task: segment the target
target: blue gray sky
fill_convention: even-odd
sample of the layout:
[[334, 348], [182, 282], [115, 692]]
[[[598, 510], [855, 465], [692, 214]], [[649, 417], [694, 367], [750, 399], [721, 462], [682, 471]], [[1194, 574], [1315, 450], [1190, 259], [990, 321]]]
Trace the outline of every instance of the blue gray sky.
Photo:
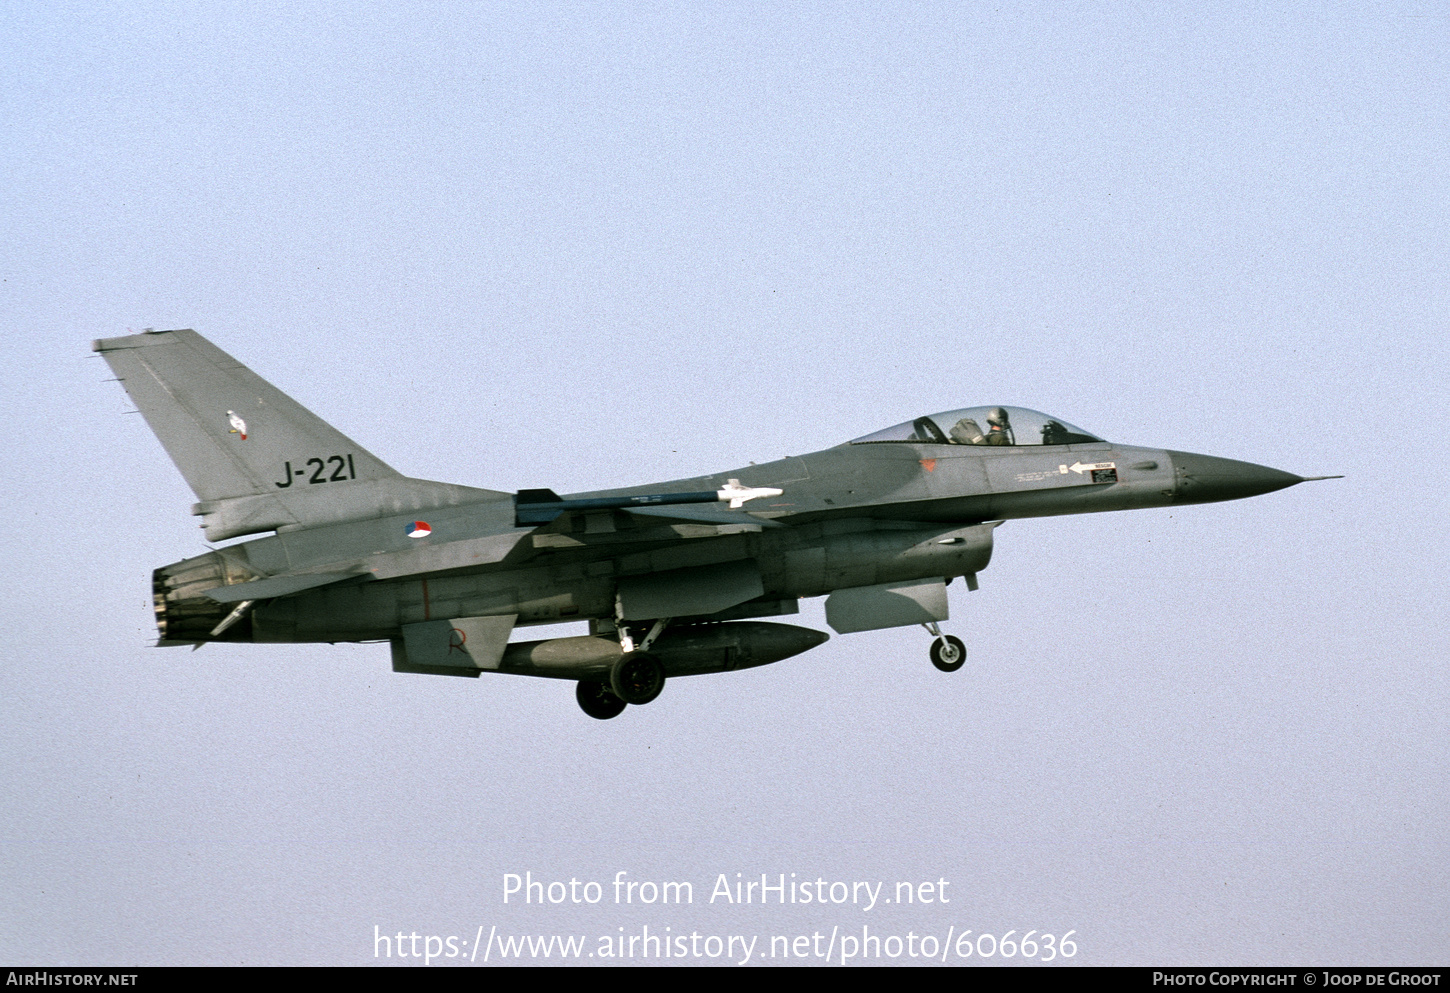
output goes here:
[[[0, 15], [0, 378], [0, 431], [9, 515], [0, 592], [0, 960], [50, 964], [372, 964], [376, 933], [583, 935], [655, 934], [772, 935], [1074, 933], [1080, 964], [1443, 964], [1450, 956], [1450, 691], [1445, 642], [1450, 20], [1441, 6], [1408, 0], [1374, 5], [1064, 5], [11, 4]], [[953, 584], [951, 622], [971, 654], [956, 675], [933, 670], [919, 629], [839, 636], [809, 654], [755, 671], [673, 681], [656, 703], [602, 724], [580, 714], [568, 684], [506, 677], [468, 681], [391, 673], [385, 645], [151, 648], [150, 569], [204, 551], [189, 491], [88, 342], [146, 328], [193, 327], [406, 474], [492, 488], [593, 489], [716, 471], [827, 447], [926, 412], [997, 402], [1039, 408], [1116, 441], [1189, 450], [1343, 478], [1229, 504], [1007, 523], [977, 593]], [[707, 899], [720, 874], [870, 882], [949, 880], [950, 904], [737, 906]], [[504, 875], [604, 883], [599, 905], [505, 906]], [[613, 905], [612, 879], [692, 881], [691, 906]], [[818, 600], [800, 622], [825, 628]]]

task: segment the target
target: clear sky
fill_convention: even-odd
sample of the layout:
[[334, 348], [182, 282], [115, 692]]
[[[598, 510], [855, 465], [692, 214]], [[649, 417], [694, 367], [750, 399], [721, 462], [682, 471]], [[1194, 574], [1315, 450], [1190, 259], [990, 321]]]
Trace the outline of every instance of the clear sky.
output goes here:
[[[1420, 0], [1364, 5], [1078, 5], [8, 4], [0, 15], [0, 442], [10, 527], [0, 533], [0, 961], [48, 964], [373, 963], [376, 934], [577, 934], [696, 933], [771, 936], [1074, 933], [1078, 963], [1446, 963], [1450, 947], [1450, 678], [1446, 671], [1450, 15]], [[469, 681], [391, 673], [385, 645], [151, 648], [150, 569], [204, 551], [186, 486], [89, 345], [92, 338], [191, 326], [408, 475], [500, 489], [586, 490], [710, 472], [824, 448], [927, 412], [995, 402], [1041, 409], [1116, 441], [1222, 455], [1334, 480], [1220, 505], [1007, 523], [977, 593], [953, 584], [951, 622], [971, 653], [961, 672], [937, 673], [918, 628], [837, 637], [809, 654], [755, 671], [672, 681], [657, 702], [604, 723], [583, 716], [567, 683], [498, 676]], [[949, 881], [947, 904], [737, 906], [709, 898], [720, 875], [850, 882]], [[505, 874], [603, 884], [599, 904], [505, 905]], [[691, 881], [693, 905], [615, 905], [612, 880]], [[819, 600], [799, 622], [825, 628]]]

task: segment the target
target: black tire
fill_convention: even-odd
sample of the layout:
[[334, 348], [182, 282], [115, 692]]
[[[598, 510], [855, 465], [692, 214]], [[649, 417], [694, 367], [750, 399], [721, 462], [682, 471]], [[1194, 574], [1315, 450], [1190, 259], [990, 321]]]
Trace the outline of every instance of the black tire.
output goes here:
[[931, 663], [942, 672], [955, 672], [965, 664], [967, 653], [963, 642], [957, 637], [950, 635], [946, 635], [933, 641], [930, 650]]
[[662, 665], [654, 656], [640, 652], [633, 652], [623, 656], [614, 665], [610, 674], [610, 684], [615, 696], [630, 704], [641, 705], [653, 701], [662, 690], [665, 680], [665, 673]]
[[593, 680], [579, 680], [577, 684], [576, 698], [582, 710], [591, 717], [601, 720], [606, 720], [618, 716], [628, 705], [617, 696], [612, 691], [604, 682]]

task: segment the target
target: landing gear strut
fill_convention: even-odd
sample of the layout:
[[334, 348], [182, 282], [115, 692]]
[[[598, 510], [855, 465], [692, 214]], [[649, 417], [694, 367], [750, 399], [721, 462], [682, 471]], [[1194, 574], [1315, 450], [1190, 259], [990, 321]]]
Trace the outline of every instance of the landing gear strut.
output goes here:
[[648, 654], [648, 650], [668, 626], [672, 618], [667, 617], [656, 619], [644, 639], [636, 645], [625, 621], [622, 602], [616, 599], [616, 629], [623, 654], [610, 671], [608, 683], [613, 695], [628, 704], [643, 705], [655, 699], [662, 690], [665, 679], [664, 667], [655, 656]]
[[606, 683], [601, 681], [580, 679], [577, 684], [576, 698], [582, 710], [591, 717], [602, 720], [610, 719], [619, 715], [626, 707], [626, 702], [614, 694]]
[[936, 637], [930, 648], [930, 656], [933, 666], [944, 672], [954, 672], [964, 665], [967, 653], [964, 643], [958, 638], [952, 635], [943, 635], [936, 623], [932, 622], [923, 626]]

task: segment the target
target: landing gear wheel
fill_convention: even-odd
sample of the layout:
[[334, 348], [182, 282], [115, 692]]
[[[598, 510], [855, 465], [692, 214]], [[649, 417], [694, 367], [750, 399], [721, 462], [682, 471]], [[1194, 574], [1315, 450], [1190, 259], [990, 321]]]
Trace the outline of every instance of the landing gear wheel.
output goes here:
[[627, 706], [626, 702], [615, 695], [605, 683], [600, 681], [580, 679], [577, 684], [576, 698], [582, 710], [591, 717], [601, 720], [606, 720], [618, 716]]
[[614, 664], [610, 674], [610, 685], [615, 696], [627, 703], [638, 705], [649, 703], [659, 695], [665, 682], [664, 666], [653, 656], [642, 652], [632, 652], [625, 655]]
[[957, 637], [950, 635], [944, 635], [933, 642], [930, 649], [930, 657], [934, 666], [944, 672], [953, 672], [959, 669], [964, 665], [967, 653], [963, 642]]

